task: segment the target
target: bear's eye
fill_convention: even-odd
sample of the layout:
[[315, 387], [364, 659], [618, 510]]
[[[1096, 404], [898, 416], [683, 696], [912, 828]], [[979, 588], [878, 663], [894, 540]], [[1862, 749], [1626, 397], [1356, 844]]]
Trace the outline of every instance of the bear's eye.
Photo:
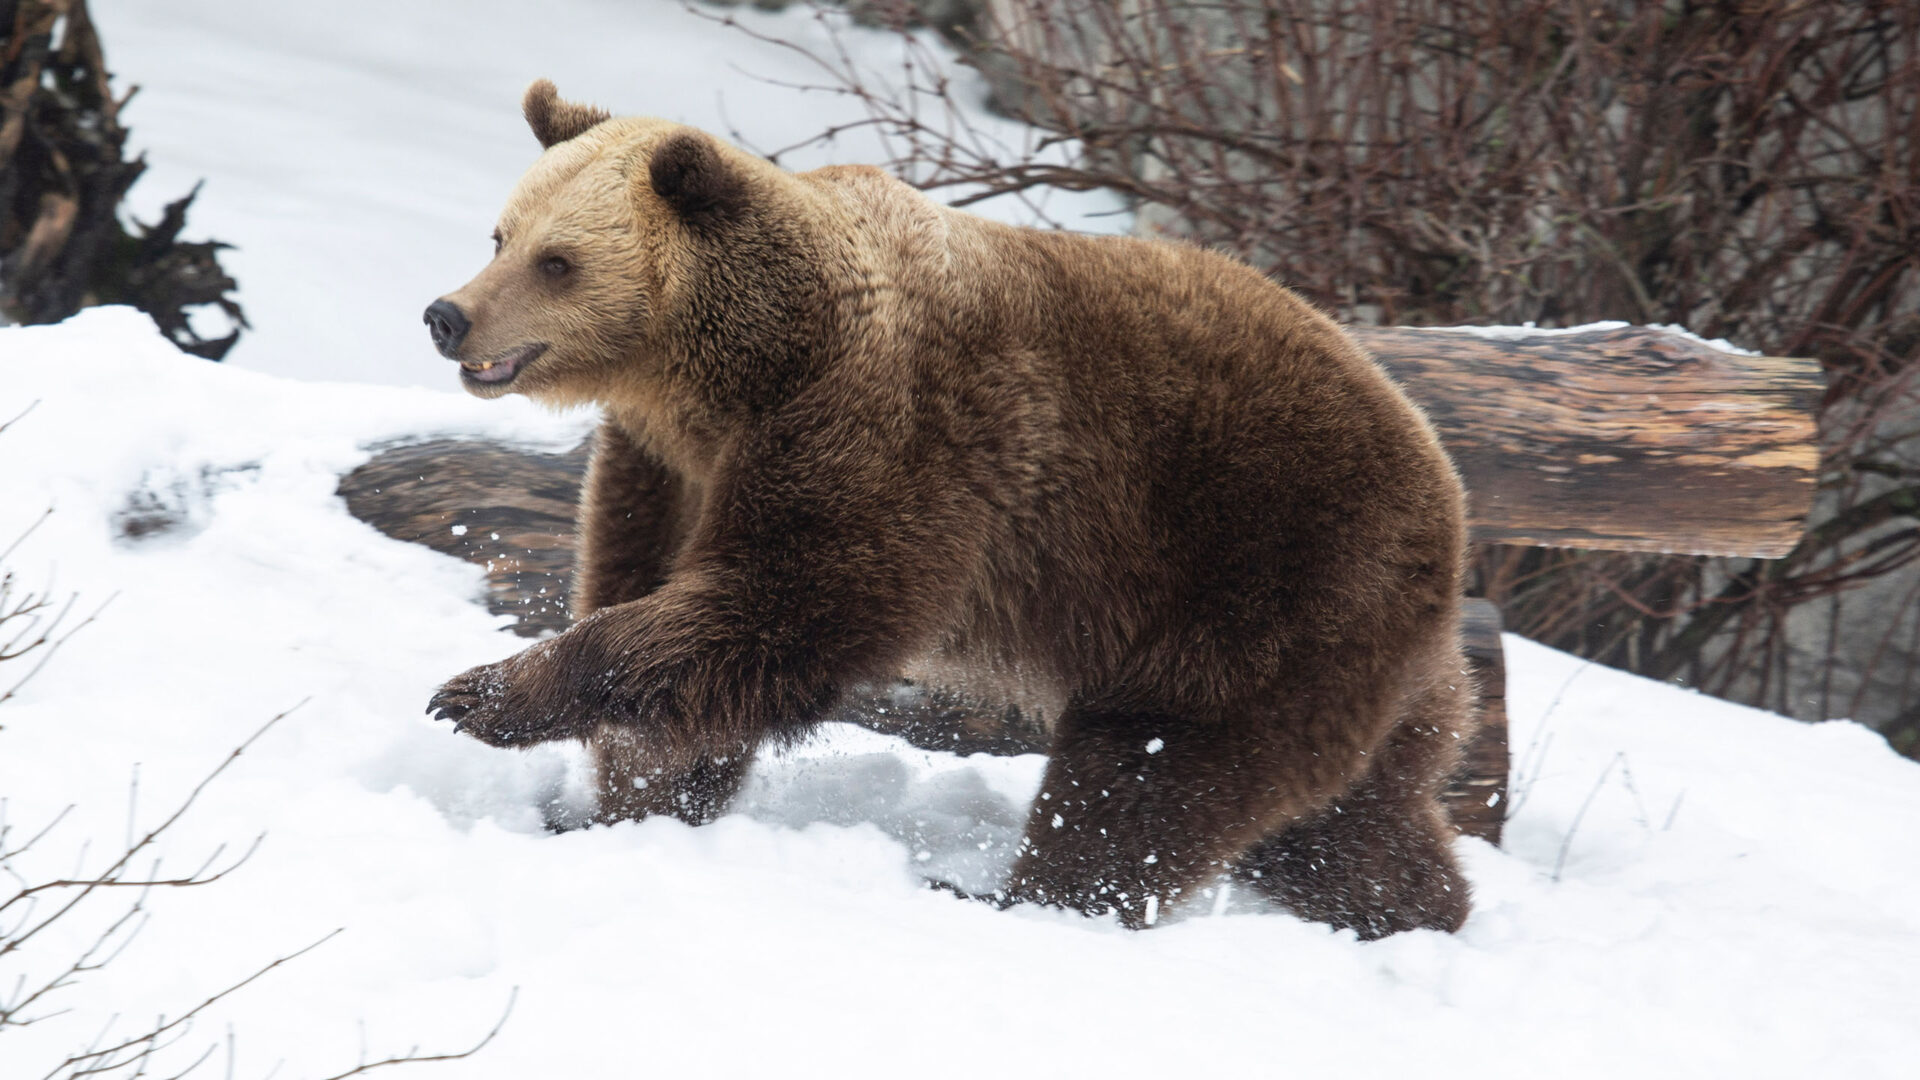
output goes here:
[[503, 241], [501, 233], [496, 229], [491, 236], [494, 248], [494, 253], [497, 257], [503, 247]]
[[557, 256], [550, 256], [543, 259], [539, 264], [540, 271], [549, 278], [558, 279], [568, 274], [572, 268], [570, 263], [564, 258]]

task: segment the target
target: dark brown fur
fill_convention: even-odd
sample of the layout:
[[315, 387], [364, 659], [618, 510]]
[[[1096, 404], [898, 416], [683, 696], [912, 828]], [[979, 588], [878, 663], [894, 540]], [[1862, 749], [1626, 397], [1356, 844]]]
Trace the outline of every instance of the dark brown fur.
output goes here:
[[[1148, 897], [1167, 904], [1229, 869], [1303, 914], [1372, 936], [1413, 927], [1458, 928], [1469, 904], [1435, 795], [1473, 722], [1457, 631], [1464, 500], [1455, 474], [1421, 415], [1334, 324], [1245, 265], [1190, 247], [1008, 228], [939, 207], [873, 169], [835, 168], [794, 177], [687, 128], [627, 119], [594, 126], [573, 156], [535, 167], [503, 220], [502, 256], [453, 300], [473, 317], [474, 357], [538, 340], [550, 346], [510, 387], [550, 402], [598, 400], [607, 412], [583, 501], [575, 626], [558, 637], [449, 681], [433, 704], [493, 745], [588, 738], [600, 762], [602, 819], [669, 813], [701, 821], [720, 811], [757, 747], [806, 734], [852, 686], [931, 671], [975, 699], [1010, 695], [1051, 727], [1055, 745], [1007, 895], [1149, 923]], [[540, 284], [527, 268], [555, 245], [583, 245], [564, 224], [593, 213], [623, 219], [625, 271], [583, 270], [573, 285]], [[639, 172], [624, 205], [581, 210], [620, 184], [607, 165]]]
[[649, 159], [649, 178], [654, 191], [669, 204], [683, 221], [702, 231], [718, 229], [738, 218], [747, 208], [748, 193], [738, 174], [722, 166], [712, 143], [704, 135], [688, 132], [669, 137], [655, 148]]

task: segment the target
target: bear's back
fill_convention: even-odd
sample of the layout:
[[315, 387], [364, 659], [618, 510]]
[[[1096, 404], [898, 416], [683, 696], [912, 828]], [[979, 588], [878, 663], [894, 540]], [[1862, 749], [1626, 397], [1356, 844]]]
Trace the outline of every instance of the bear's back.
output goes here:
[[[1179, 685], [1181, 656], [1267, 653], [1298, 648], [1303, 640], [1346, 633], [1354, 610], [1410, 610], [1404, 591], [1417, 578], [1445, 603], [1464, 542], [1463, 497], [1456, 475], [1423, 416], [1335, 323], [1245, 264], [1189, 245], [1013, 227], [946, 208], [877, 170], [848, 169], [835, 178], [853, 193], [863, 256], [882, 285], [881, 322], [909, 338], [887, 351], [910, 358], [921, 384], [964, 400], [945, 414], [956, 427], [1018, 412], [1027, 425], [984, 441], [977, 430], [950, 430], [951, 441], [1018, 446], [1021, 460], [1000, 475], [1021, 478], [1022, 493], [995, 499], [1008, 510], [1003, 547], [977, 592], [978, 616], [962, 628], [960, 648], [1035, 657], [1070, 642], [1060, 666], [1099, 659], [1107, 677]], [[994, 628], [1015, 594], [1026, 641], [1009, 642]], [[1178, 625], [1156, 626], [1151, 611], [1189, 613]], [[1268, 616], [1281, 609], [1302, 615], [1280, 624]]]

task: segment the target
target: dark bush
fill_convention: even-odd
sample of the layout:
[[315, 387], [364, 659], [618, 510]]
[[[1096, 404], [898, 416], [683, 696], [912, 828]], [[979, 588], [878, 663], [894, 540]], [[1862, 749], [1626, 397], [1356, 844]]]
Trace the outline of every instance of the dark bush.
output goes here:
[[[241, 308], [229, 295], [237, 286], [218, 263], [221, 242], [179, 240], [195, 190], [166, 206], [159, 223], [128, 228], [119, 218], [120, 203], [147, 166], [141, 158], [124, 156], [128, 133], [119, 115], [131, 95], [113, 97], [100, 40], [83, 0], [0, 0], [0, 318], [23, 323], [56, 323], [93, 304], [128, 304], [148, 313], [168, 338], [186, 352], [216, 360], [225, 356], [246, 324]], [[217, 306], [235, 326], [231, 333], [212, 339], [202, 337], [189, 322], [189, 308]]]

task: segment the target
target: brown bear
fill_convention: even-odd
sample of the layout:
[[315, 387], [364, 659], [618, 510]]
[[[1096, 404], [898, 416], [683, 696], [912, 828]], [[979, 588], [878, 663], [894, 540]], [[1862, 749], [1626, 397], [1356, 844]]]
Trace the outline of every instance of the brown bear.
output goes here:
[[1151, 925], [1159, 908], [1227, 871], [1302, 914], [1373, 937], [1412, 927], [1458, 928], [1470, 906], [1438, 795], [1473, 721], [1456, 620], [1464, 547], [1462, 484], [1422, 415], [1337, 325], [1245, 264], [1190, 246], [1005, 226], [944, 207], [873, 167], [832, 167], [795, 175], [690, 127], [564, 103], [544, 79], [527, 90], [523, 111], [545, 151], [516, 187], [494, 233], [496, 256], [476, 278], [426, 311], [435, 342], [473, 394], [599, 405], [604, 415], [582, 499], [572, 627], [556, 637], [447, 681], [428, 708], [493, 746], [585, 739], [596, 757], [602, 821], [666, 813], [699, 823], [725, 806], [759, 747], [802, 737], [852, 690], [912, 671], [977, 701], [1016, 701], [1051, 732], [1050, 762], [1001, 902], [1032, 901]]

